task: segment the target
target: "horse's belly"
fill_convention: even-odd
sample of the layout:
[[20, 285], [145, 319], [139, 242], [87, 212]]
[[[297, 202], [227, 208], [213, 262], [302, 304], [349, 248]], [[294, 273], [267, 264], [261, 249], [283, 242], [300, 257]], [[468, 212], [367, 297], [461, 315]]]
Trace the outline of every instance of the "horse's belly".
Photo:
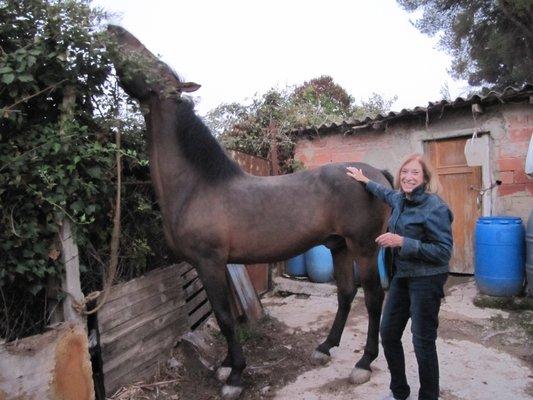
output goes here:
[[229, 253], [229, 261], [237, 263], [259, 263], [283, 261], [301, 253], [313, 246], [322, 243], [328, 235], [323, 234], [313, 235], [302, 235], [296, 236], [285, 233], [280, 233], [268, 235], [259, 235], [251, 233], [250, 234], [237, 240], [232, 242]]

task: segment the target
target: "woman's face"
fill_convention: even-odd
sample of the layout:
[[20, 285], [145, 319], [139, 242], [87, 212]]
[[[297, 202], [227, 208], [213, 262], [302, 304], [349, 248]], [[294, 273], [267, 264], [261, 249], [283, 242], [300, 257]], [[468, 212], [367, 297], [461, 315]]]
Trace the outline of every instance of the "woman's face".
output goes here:
[[400, 171], [400, 184], [403, 191], [408, 194], [412, 193], [413, 190], [424, 183], [424, 177], [423, 170], [422, 166], [418, 160], [412, 160], [403, 166]]

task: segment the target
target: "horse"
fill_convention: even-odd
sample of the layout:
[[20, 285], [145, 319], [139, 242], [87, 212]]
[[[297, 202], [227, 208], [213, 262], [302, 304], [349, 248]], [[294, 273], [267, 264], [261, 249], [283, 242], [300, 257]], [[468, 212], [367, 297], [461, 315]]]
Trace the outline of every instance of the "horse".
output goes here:
[[[356, 291], [353, 263], [356, 259], [368, 317], [367, 339], [363, 353], [348, 377], [356, 385], [370, 380], [372, 361], [378, 356], [378, 334], [384, 293], [379, 281], [375, 238], [384, 231], [390, 211], [386, 205], [367, 192], [363, 186], [346, 175], [346, 166], [360, 167], [369, 178], [388, 187], [392, 184], [392, 175], [363, 163], [337, 163], [281, 176], [257, 177], [244, 172], [228, 155], [195, 112], [193, 105], [180, 93], [196, 90], [200, 85], [182, 82], [170, 67], [159, 60], [130, 33], [121, 27], [110, 25], [108, 29], [116, 44], [111, 57], [121, 85], [127, 94], [140, 102], [146, 123], [151, 178], [162, 214], [164, 236], [172, 252], [195, 267], [204, 287], [220, 329], [227, 343], [227, 354], [216, 374], [224, 384], [220, 392], [224, 399], [236, 399], [243, 390], [241, 376], [246, 365], [241, 346], [236, 339], [235, 326], [229, 303], [230, 293], [226, 276], [226, 264], [231, 263], [268, 263], [286, 260], [316, 245], [325, 244], [331, 251], [334, 264], [334, 277], [337, 287], [338, 307], [335, 318], [327, 338], [317, 346], [310, 359], [324, 364], [330, 360], [330, 348], [338, 346]], [[142, 60], [139, 67], [134, 60]]]

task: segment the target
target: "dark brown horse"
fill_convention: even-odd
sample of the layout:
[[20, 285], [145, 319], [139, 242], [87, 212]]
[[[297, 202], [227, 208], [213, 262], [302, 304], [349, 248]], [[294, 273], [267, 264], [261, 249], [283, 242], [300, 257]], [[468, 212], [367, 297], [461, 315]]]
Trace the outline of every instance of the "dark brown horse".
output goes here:
[[[350, 376], [351, 382], [360, 383], [370, 380], [370, 364], [378, 356], [378, 335], [383, 293], [379, 281], [376, 264], [377, 249], [374, 239], [383, 232], [389, 211], [383, 204], [365, 191], [364, 187], [346, 175], [346, 166], [351, 165], [362, 169], [366, 176], [385, 185], [390, 185], [391, 177], [368, 165], [360, 163], [331, 164], [316, 169], [283, 176], [257, 177], [245, 173], [229, 158], [187, 101], [180, 98], [180, 92], [194, 90], [198, 85], [182, 83], [169, 67], [159, 61], [130, 33], [119, 27], [111, 26], [110, 30], [119, 45], [113, 60], [122, 86], [128, 94], [138, 100], [144, 109], [148, 135], [151, 175], [162, 213], [165, 238], [175, 255], [195, 266], [202, 281], [220, 328], [227, 341], [228, 353], [217, 375], [226, 382], [221, 392], [225, 399], [237, 398], [242, 390], [241, 375], [246, 365], [241, 346], [237, 341], [228, 301], [229, 293], [226, 272], [226, 263], [255, 263], [285, 260], [319, 244], [325, 244], [331, 249], [334, 262], [334, 275], [338, 290], [338, 309], [329, 336], [317, 348], [312, 357], [316, 361], [327, 362], [330, 348], [338, 346], [356, 290], [353, 263], [357, 259], [369, 320], [366, 345], [363, 356], [356, 364]], [[131, 61], [141, 59], [141, 67]]]

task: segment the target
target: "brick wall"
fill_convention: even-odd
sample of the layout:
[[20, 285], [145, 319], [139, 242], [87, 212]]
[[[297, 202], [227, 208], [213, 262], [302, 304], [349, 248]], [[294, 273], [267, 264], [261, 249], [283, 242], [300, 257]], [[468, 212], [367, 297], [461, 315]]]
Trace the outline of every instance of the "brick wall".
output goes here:
[[372, 164], [372, 153], [377, 149], [381, 149], [384, 153], [391, 147], [390, 140], [384, 132], [366, 132], [361, 134], [345, 135], [337, 134], [324, 136], [312, 140], [306, 139], [298, 141], [295, 151], [295, 158], [303, 163], [306, 167], [311, 169], [328, 163], [341, 162], [368, 162]]
[[521, 109], [519, 110], [514, 110], [504, 113], [504, 125], [505, 135], [495, 141], [497, 158], [496, 167], [496, 173], [502, 184], [498, 189], [498, 195], [502, 197], [509, 196], [521, 197], [533, 195], [533, 179], [528, 177], [525, 173], [525, 161], [528, 147], [533, 131], [533, 111]]

